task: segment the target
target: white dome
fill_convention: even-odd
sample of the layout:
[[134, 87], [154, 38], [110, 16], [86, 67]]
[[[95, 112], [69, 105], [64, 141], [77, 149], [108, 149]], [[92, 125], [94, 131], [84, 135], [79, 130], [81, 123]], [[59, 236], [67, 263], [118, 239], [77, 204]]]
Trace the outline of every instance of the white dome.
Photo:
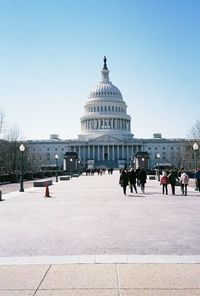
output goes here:
[[92, 91], [90, 92], [89, 99], [97, 98], [101, 98], [105, 99], [106, 98], [117, 101], [121, 101], [123, 100], [122, 95], [119, 89], [110, 82], [111, 83], [106, 83], [102, 82], [100, 83], [94, 87]]
[[131, 129], [131, 117], [127, 113], [127, 106], [124, 100], [120, 91], [109, 79], [109, 71], [107, 67], [106, 61], [106, 57], [104, 57], [104, 65], [102, 71], [102, 81], [93, 88], [90, 93], [87, 101], [84, 107], [84, 114], [81, 118], [81, 133], [80, 137], [85, 139], [94, 138], [104, 135], [116, 136], [121, 139], [127, 139], [132, 138]]

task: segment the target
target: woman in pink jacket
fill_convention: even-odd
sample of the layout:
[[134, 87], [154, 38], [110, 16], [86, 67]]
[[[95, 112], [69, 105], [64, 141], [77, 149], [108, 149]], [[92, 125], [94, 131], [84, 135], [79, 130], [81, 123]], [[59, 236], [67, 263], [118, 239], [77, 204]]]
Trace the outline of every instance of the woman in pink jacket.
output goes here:
[[182, 186], [181, 185], [182, 195], [188, 196], [187, 195], [187, 187], [189, 182], [189, 178], [187, 174], [185, 174], [187, 173], [183, 171], [180, 178]]

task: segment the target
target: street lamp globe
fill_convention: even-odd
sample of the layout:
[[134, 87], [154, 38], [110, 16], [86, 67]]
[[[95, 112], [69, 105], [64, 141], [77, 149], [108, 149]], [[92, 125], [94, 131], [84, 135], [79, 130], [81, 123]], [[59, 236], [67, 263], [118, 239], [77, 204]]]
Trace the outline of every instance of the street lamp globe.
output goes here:
[[55, 159], [58, 159], [59, 158], [58, 154], [55, 154]]
[[20, 152], [24, 152], [25, 150], [25, 145], [24, 147], [23, 142], [19, 147]]
[[157, 153], [157, 159], [160, 159], [160, 155], [161, 154]]
[[193, 150], [196, 151], [199, 149], [199, 146], [197, 142], [196, 141], [193, 145]]

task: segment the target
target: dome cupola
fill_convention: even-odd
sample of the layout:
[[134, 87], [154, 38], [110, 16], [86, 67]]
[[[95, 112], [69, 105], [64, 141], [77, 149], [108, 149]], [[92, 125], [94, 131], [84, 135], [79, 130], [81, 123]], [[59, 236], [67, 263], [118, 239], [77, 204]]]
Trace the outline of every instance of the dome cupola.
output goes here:
[[116, 136], [122, 138], [128, 138], [132, 137], [130, 125], [131, 121], [131, 117], [127, 113], [127, 106], [123, 99], [122, 95], [120, 91], [117, 87], [113, 85], [109, 78], [109, 70], [107, 66], [107, 60], [104, 55], [103, 63], [104, 61], [103, 68], [101, 71], [102, 78], [101, 82], [94, 87], [90, 93], [87, 101], [84, 107], [84, 114], [81, 118], [81, 134], [79, 137], [93, 138], [98, 137], [103, 134], [111, 135]]

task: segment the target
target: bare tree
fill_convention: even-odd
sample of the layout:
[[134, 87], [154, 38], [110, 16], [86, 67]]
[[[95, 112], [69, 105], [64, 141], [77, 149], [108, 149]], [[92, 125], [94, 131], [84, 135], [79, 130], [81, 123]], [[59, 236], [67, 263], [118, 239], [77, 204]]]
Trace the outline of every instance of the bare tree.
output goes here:
[[5, 119], [5, 114], [3, 110], [0, 110], [0, 133], [1, 135], [2, 131]]
[[196, 140], [198, 142], [200, 142], [200, 120], [196, 120], [195, 124], [192, 126], [189, 136], [190, 138]]
[[14, 127], [10, 127], [6, 132], [3, 143], [3, 150], [1, 151], [2, 157], [2, 161], [5, 173], [12, 173], [17, 171], [19, 166], [19, 143], [20, 131], [18, 127], [16, 126], [12, 126]]

